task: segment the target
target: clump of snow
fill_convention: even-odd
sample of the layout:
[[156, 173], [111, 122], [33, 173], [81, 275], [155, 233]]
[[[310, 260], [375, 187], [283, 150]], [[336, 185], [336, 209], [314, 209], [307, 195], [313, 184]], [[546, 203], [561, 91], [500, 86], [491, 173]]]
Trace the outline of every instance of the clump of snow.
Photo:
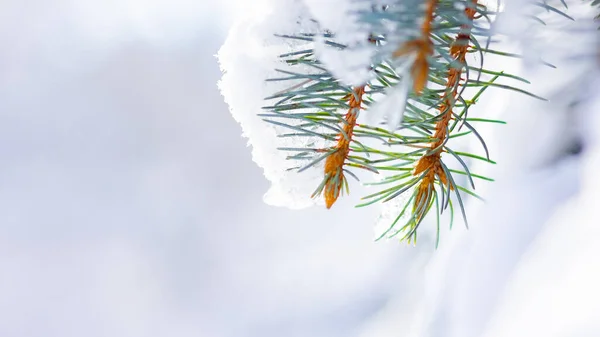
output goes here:
[[409, 93], [412, 88], [412, 80], [409, 73], [405, 72], [400, 82], [396, 85], [387, 89], [386, 93], [383, 97], [370, 107], [366, 114], [366, 120], [369, 125], [377, 125], [381, 120], [385, 120], [389, 131], [394, 132], [401, 124], [404, 114]]
[[370, 66], [374, 51], [369, 45], [368, 39], [369, 35], [368, 29], [359, 23], [358, 12], [369, 9], [369, 2], [365, 1], [339, 0], [324, 1], [318, 0], [304, 0], [314, 18], [318, 21], [321, 29], [335, 33], [335, 42], [347, 46], [344, 50], [334, 46], [327, 45], [323, 37], [316, 39], [315, 49], [316, 55], [332, 74], [341, 81], [347, 84], [356, 86], [364, 84], [371, 76]]
[[[369, 67], [373, 53], [373, 49], [358, 43], [349, 43], [353, 46], [345, 49], [341, 49], [327, 45], [322, 37], [316, 40], [316, 54], [320, 60], [328, 69], [332, 74], [342, 82], [349, 85], [356, 86], [363, 84], [372, 77], [372, 73]], [[366, 40], [365, 36], [362, 41]]]
[[278, 150], [279, 147], [301, 147], [309, 142], [314, 142], [311, 147], [326, 147], [321, 139], [279, 137], [285, 133], [289, 133], [290, 129], [264, 122], [258, 114], [267, 112], [261, 108], [269, 104], [263, 99], [298, 83], [292, 81], [266, 82], [267, 78], [282, 77], [275, 69], [285, 69], [286, 65], [279, 59], [279, 55], [286, 53], [306, 42], [296, 42], [276, 37], [275, 34], [294, 34], [300, 32], [314, 32], [317, 28], [315, 22], [311, 20], [306, 8], [301, 2], [292, 0], [279, 0], [264, 3], [260, 12], [255, 12], [240, 16], [230, 31], [227, 39], [217, 55], [224, 75], [219, 83], [219, 87], [236, 121], [241, 125], [244, 137], [248, 137], [248, 145], [252, 147], [252, 158], [264, 171], [264, 175], [272, 184], [264, 198], [266, 203], [277, 206], [285, 206], [295, 209], [307, 207], [321, 202], [310, 197], [323, 178], [322, 164], [314, 166], [300, 173], [287, 169], [308, 164], [287, 160], [286, 157], [293, 154]]

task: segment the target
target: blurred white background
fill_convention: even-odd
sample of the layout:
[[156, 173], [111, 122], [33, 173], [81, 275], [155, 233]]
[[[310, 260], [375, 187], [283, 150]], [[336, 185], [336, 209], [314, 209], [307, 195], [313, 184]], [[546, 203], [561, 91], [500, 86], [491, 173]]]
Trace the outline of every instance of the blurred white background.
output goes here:
[[360, 322], [384, 305], [391, 285], [401, 282], [401, 275], [388, 268], [399, 263], [390, 257], [395, 247], [373, 245], [371, 227], [375, 209], [345, 215], [341, 210], [296, 212], [265, 206], [261, 199], [268, 186], [259, 169], [253, 164], [239, 127], [232, 119], [215, 85], [221, 74], [214, 56], [224, 39], [233, 9], [220, 7], [213, 2], [176, 0], [117, 1], [15, 0], [0, 3], [0, 255], [0, 336], [201, 336], [205, 337], [282, 336], [352, 336]]
[[[544, 156], [535, 146], [530, 152], [543, 159], [525, 162], [511, 150], [523, 145], [514, 140], [496, 152], [507, 164], [496, 172], [500, 182], [486, 191], [491, 206], [473, 209], [476, 226], [467, 235], [458, 225], [437, 253], [426, 236], [416, 249], [395, 243], [372, 243], [372, 226], [378, 209], [352, 209], [353, 199], [341, 200], [331, 212], [320, 209], [297, 211], [268, 207], [261, 201], [268, 184], [252, 161], [238, 125], [233, 121], [215, 85], [221, 74], [215, 56], [235, 12], [246, 9], [205, 0], [123, 0], [119, 1], [7, 0], [0, 2], [0, 312], [0, 337], [85, 336], [320, 337], [403, 336], [415, 319], [431, 330], [420, 335], [480, 337], [516, 267], [555, 208], [579, 190], [579, 160], [574, 156]], [[564, 124], [563, 115], [553, 115], [548, 125]], [[517, 135], [521, 127], [517, 125], [507, 130]], [[510, 110], [509, 121], [521, 112]]]

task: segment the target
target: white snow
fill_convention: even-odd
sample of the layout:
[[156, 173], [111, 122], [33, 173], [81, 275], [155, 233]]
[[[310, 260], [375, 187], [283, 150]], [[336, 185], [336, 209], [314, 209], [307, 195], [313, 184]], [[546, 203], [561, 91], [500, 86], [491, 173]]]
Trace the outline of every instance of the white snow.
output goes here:
[[369, 1], [336, 0], [324, 2], [319, 0], [304, 0], [311, 14], [318, 22], [321, 28], [335, 33], [335, 41], [348, 47], [344, 50], [326, 45], [323, 38], [316, 39], [315, 51], [319, 59], [336, 78], [347, 84], [356, 86], [364, 84], [372, 75], [369, 68], [374, 51], [369, 45], [368, 38], [368, 30], [359, 23], [358, 11], [369, 10]]
[[[560, 69], [539, 68], [529, 73], [518, 60], [502, 61], [501, 66], [532, 79], [531, 91], [554, 99], [549, 104], [501, 91], [490, 91], [472, 110], [474, 116], [506, 119], [509, 125], [480, 126], [498, 166], [474, 164], [473, 171], [497, 178], [495, 183], [478, 183], [477, 190], [488, 202], [467, 202], [471, 230], [467, 231], [458, 220], [451, 231], [444, 227], [439, 250], [434, 251], [431, 223], [425, 223], [416, 248], [390, 241], [372, 242], [372, 222], [376, 220], [376, 208], [354, 209], [354, 200], [342, 200], [330, 211], [318, 208], [295, 212], [265, 205], [260, 198], [267, 184], [240, 136], [242, 129], [230, 116], [214, 84], [220, 75], [214, 55], [221, 41], [213, 1], [117, 1], [3, 0], [0, 25], [0, 156], [0, 335], [26, 337], [114, 336], [291, 337], [379, 337], [396, 336], [485, 337], [513, 336], [588, 337], [599, 336], [598, 222], [597, 218], [600, 154], [598, 71], [592, 62], [561, 58], [590, 44], [582, 34], [564, 30], [553, 42], [547, 55]], [[236, 1], [227, 5], [242, 16], [252, 11], [254, 27], [237, 27], [236, 42], [249, 49], [250, 56], [229, 55], [231, 64], [271, 67], [271, 56], [286, 47], [267, 37], [268, 51], [257, 37], [268, 31], [262, 21], [269, 13], [271, 1]], [[257, 83], [263, 69], [235, 68], [229, 79], [254, 83], [236, 86], [236, 93], [264, 94]], [[584, 140], [583, 154], [565, 154], [579, 136]], [[573, 97], [591, 98], [574, 107], [568, 104]], [[264, 130], [244, 127], [244, 133], [255, 136]], [[260, 97], [255, 97], [252, 114], [260, 110]], [[291, 3], [280, 0], [282, 20], [287, 17], [283, 7]], [[240, 113], [238, 120], [251, 119]]]
[[280, 55], [290, 51], [292, 47], [301, 44], [274, 37], [274, 34], [292, 34], [302, 30], [306, 32], [314, 31], [315, 27], [306, 14], [306, 9], [299, 1], [287, 0], [273, 3], [271, 7], [266, 7], [264, 12], [241, 16], [231, 30], [226, 41], [218, 54], [219, 61], [224, 74], [219, 86], [234, 118], [240, 123], [244, 136], [248, 138], [248, 145], [252, 147], [252, 158], [264, 171], [265, 177], [273, 184], [263, 198], [268, 204], [293, 208], [304, 208], [318, 203], [323, 204], [322, 199], [312, 199], [311, 195], [323, 178], [323, 162], [300, 173], [287, 170], [293, 167], [306, 165], [306, 162], [295, 162], [286, 158], [290, 153], [277, 150], [278, 146], [300, 148], [309, 142], [316, 142], [312, 147], [321, 148], [331, 146], [320, 139], [277, 137], [291, 130], [266, 123], [257, 114], [268, 112], [261, 108], [268, 104], [264, 98], [300, 83], [298, 82], [265, 82], [268, 78], [281, 77], [282, 74], [275, 72], [277, 68], [287, 70], [286, 65], [278, 59]]
[[[412, 88], [412, 81], [409, 72], [405, 71], [406, 72], [398, 72], [403, 76], [399, 83], [392, 87], [387, 88], [385, 95], [375, 102], [364, 115], [367, 122], [371, 125], [378, 125], [380, 121], [385, 121], [387, 128], [390, 132], [396, 131], [403, 119], [403, 113], [405, 109], [409, 93]], [[406, 63], [412, 63], [410, 60]]]

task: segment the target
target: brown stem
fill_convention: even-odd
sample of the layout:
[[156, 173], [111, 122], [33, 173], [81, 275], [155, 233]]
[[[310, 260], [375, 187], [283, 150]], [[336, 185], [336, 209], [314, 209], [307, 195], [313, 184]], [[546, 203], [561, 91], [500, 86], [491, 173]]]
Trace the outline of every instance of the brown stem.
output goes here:
[[[437, 175], [441, 183], [448, 186], [449, 190], [454, 188], [447, 182], [447, 177], [441, 163], [442, 144], [445, 142], [448, 136], [448, 126], [452, 118], [453, 113], [452, 109], [457, 98], [459, 84], [464, 66], [459, 68], [451, 67], [448, 71], [446, 86], [446, 91], [443, 97], [442, 102], [438, 108], [443, 117], [436, 123], [435, 132], [432, 138], [438, 139], [431, 144], [429, 153], [418, 161], [413, 174], [418, 175], [428, 171], [419, 185], [413, 210], [422, 209], [423, 205], [428, 205], [431, 199], [426, 200], [422, 197], [427, 195], [429, 190], [433, 190], [435, 181]], [[463, 25], [460, 31], [450, 49], [451, 56], [461, 64], [465, 64], [470, 38], [470, 25]], [[476, 12], [474, 8], [467, 7], [465, 11], [466, 16], [472, 21]], [[471, 0], [475, 6], [478, 0]], [[427, 203], [422, 204], [421, 200]]]
[[343, 133], [338, 134], [337, 143], [334, 148], [334, 152], [327, 157], [324, 172], [325, 176], [324, 195], [326, 206], [329, 210], [339, 196], [344, 180], [343, 167], [350, 151], [350, 144], [356, 122], [361, 106], [365, 89], [365, 85], [354, 88], [353, 93], [348, 98], [350, 107], [345, 117], [345, 122], [343, 128]]
[[435, 10], [439, 0], [428, 0], [425, 11], [424, 20], [421, 29], [421, 37], [415, 40], [409, 41], [404, 44], [392, 54], [395, 57], [399, 57], [412, 52], [416, 52], [415, 60], [411, 69], [411, 73], [413, 80], [413, 90], [416, 95], [420, 95], [427, 84], [429, 69], [428, 57], [433, 54], [433, 44], [430, 38], [432, 23], [435, 17]]

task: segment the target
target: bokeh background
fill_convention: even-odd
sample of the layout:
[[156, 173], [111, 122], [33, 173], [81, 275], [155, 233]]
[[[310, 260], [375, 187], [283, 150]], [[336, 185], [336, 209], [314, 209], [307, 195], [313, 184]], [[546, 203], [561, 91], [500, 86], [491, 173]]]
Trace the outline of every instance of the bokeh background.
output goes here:
[[[371, 244], [371, 214], [316, 211], [296, 212], [267, 206], [261, 201], [268, 184], [252, 161], [240, 128], [230, 116], [216, 85], [221, 73], [215, 56], [225, 37], [232, 16], [228, 9], [206, 1], [26, 1], [3, 1], [0, 5], [0, 75], [0, 336], [205, 336], [332, 335], [355, 329], [359, 321], [385, 304], [387, 286], [395, 280], [386, 276], [390, 251]], [[348, 226], [349, 221], [362, 221], [365, 226]]]
[[[331, 212], [319, 208], [297, 211], [266, 206], [261, 200], [268, 186], [259, 168], [255, 166], [240, 128], [231, 117], [215, 84], [222, 74], [215, 56], [240, 8], [236, 4], [222, 5], [206, 0], [122, 0], [118, 1], [4, 0], [0, 4], [0, 336], [12, 337], [123, 336], [279, 337], [404, 336], [413, 324], [419, 336], [482, 336], [523, 256], [535, 254], [535, 242], [555, 209], [579, 191], [581, 141], [576, 131], [564, 132], [554, 151], [544, 152], [539, 141], [521, 151], [523, 138], [513, 138], [497, 151], [506, 164], [496, 171], [500, 183], [488, 188], [489, 204], [473, 207], [475, 226], [470, 232], [456, 227], [437, 253], [428, 242], [415, 248], [392, 242], [373, 243], [372, 227], [378, 209], [352, 210], [352, 199], [340, 202]], [[566, 100], [548, 120], [546, 131], [574, 120], [563, 113], [571, 101]], [[518, 120], [518, 113], [503, 97], [490, 101], [509, 110], [506, 120]], [[577, 317], [593, 317], [599, 293], [585, 293], [594, 302]], [[530, 124], [507, 126], [514, 134], [525, 133]], [[531, 119], [539, 118], [543, 107], [514, 105], [537, 112]], [[508, 293], [508, 308], [522, 297]], [[590, 266], [592, 281], [599, 271], [597, 261]], [[555, 139], [557, 134], [547, 131], [540, 139]]]

